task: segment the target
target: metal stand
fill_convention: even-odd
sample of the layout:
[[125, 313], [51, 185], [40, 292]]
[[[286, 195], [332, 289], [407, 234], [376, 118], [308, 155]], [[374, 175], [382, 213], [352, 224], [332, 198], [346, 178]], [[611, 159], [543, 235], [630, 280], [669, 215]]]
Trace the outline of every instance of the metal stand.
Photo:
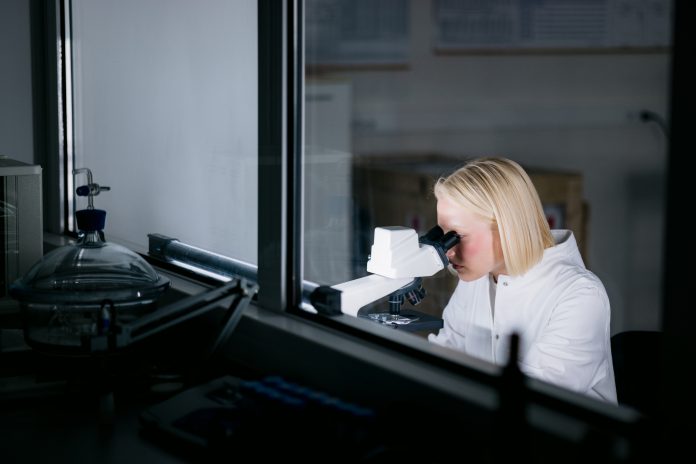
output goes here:
[[199, 316], [221, 305], [229, 305], [223, 320], [223, 326], [216, 340], [213, 344], [209, 354], [211, 357], [225, 343], [237, 325], [243, 312], [258, 289], [258, 285], [249, 283], [244, 279], [233, 279], [229, 283], [202, 293], [190, 296], [163, 307], [132, 322], [123, 324], [118, 322], [118, 318], [113, 305], [105, 306], [103, 313], [110, 319], [111, 323], [105, 332], [91, 338], [89, 348], [91, 352], [100, 352], [114, 350], [133, 344], [186, 321]]

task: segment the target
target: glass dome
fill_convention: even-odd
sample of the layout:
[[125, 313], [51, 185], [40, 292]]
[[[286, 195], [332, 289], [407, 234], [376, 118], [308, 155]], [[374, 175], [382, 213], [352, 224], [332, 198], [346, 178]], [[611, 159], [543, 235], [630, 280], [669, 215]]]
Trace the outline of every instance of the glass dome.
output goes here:
[[110, 333], [114, 323], [128, 323], [155, 309], [157, 297], [169, 287], [169, 280], [161, 276], [140, 256], [120, 245], [103, 241], [98, 231], [90, 231], [83, 234], [77, 242], [51, 251], [32, 267], [25, 276], [15, 281], [10, 290], [11, 295], [18, 300], [22, 309], [25, 328], [25, 339], [32, 347], [53, 352], [69, 350], [72, 354], [89, 353], [93, 337]]
[[12, 284], [9, 294], [20, 302], [25, 328], [25, 340], [36, 347], [65, 348], [90, 348], [93, 336], [113, 335], [117, 329], [115, 324], [131, 321], [154, 309], [156, 300], [169, 286], [169, 280], [159, 275], [142, 257], [122, 246], [104, 241], [102, 231], [105, 225], [106, 211], [94, 208], [93, 197], [111, 188], [94, 183], [90, 169], [80, 168], [72, 173], [87, 173], [88, 184], [76, 188], [77, 196], [88, 196], [88, 207], [75, 213], [80, 234], [78, 241], [49, 252], [22, 277]]
[[169, 284], [169, 280], [157, 274], [154, 270], [142, 257], [122, 246], [102, 240], [98, 231], [88, 231], [75, 244], [67, 245], [48, 253], [11, 287], [12, 296], [25, 303], [34, 303], [102, 305], [107, 300], [112, 304], [137, 303], [151, 303]]

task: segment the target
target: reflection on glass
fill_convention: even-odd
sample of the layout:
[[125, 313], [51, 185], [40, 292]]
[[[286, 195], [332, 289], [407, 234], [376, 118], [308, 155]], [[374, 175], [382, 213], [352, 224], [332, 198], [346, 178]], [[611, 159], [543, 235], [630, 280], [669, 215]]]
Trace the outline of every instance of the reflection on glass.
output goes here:
[[[668, 5], [641, 13], [649, 17], [639, 25], [627, 11], [592, 5], [593, 17], [582, 16], [587, 6], [578, 1], [557, 16], [552, 1], [545, 10], [514, 7], [524, 2], [497, 2], [498, 8], [470, 1], [364, 2], [317, 0], [306, 2], [306, 53], [305, 279], [332, 286], [367, 274], [366, 265], [376, 226], [406, 226], [422, 234], [437, 222], [433, 184], [472, 157], [497, 156], [512, 159], [525, 168], [539, 194], [546, 219], [553, 229], [570, 229], [576, 237], [584, 264], [604, 282], [611, 304], [611, 332], [660, 328], [661, 287], [656, 275], [662, 275], [660, 248], [648, 245], [662, 242], [663, 201], [666, 135], [641, 114], [657, 114], [657, 121], [666, 114], [669, 60]], [[442, 271], [422, 282], [428, 296], [414, 309], [440, 319], [458, 279]], [[386, 298], [370, 308], [375, 319], [389, 312]], [[364, 31], [357, 41], [355, 18], [365, 18]], [[565, 26], [583, 24], [592, 19], [592, 28], [569, 28]], [[387, 11], [379, 7], [388, 3], [394, 8]], [[607, 30], [606, 24], [622, 24]]]

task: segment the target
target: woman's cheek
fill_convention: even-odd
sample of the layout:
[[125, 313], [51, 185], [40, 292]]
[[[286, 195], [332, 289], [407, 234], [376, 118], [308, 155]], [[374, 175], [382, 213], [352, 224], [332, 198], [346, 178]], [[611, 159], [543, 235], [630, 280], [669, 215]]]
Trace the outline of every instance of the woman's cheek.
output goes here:
[[480, 247], [476, 244], [471, 242], [467, 242], [461, 246], [461, 256], [464, 258], [470, 258], [476, 255]]

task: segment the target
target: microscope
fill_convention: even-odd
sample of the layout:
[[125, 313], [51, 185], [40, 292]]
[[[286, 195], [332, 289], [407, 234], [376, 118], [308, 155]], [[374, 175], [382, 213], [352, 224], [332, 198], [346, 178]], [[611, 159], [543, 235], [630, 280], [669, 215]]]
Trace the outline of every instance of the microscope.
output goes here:
[[[395, 328], [410, 326], [409, 330], [415, 330], [441, 327], [441, 319], [412, 311], [402, 312], [401, 307], [405, 299], [415, 306], [424, 298], [426, 293], [422, 286], [422, 278], [431, 276], [448, 266], [447, 251], [459, 242], [459, 236], [453, 231], [446, 233], [438, 226], [433, 227], [424, 235], [419, 237], [414, 229], [396, 226], [375, 228], [371, 253], [368, 259], [367, 270], [371, 275], [329, 287], [325, 286], [318, 287], [312, 294], [311, 301], [318, 312], [329, 315], [346, 314], [358, 317], [364, 317]], [[389, 295], [389, 312], [366, 313], [360, 308]], [[423, 326], [419, 327], [417, 322], [428, 318], [432, 320], [429, 327]]]

